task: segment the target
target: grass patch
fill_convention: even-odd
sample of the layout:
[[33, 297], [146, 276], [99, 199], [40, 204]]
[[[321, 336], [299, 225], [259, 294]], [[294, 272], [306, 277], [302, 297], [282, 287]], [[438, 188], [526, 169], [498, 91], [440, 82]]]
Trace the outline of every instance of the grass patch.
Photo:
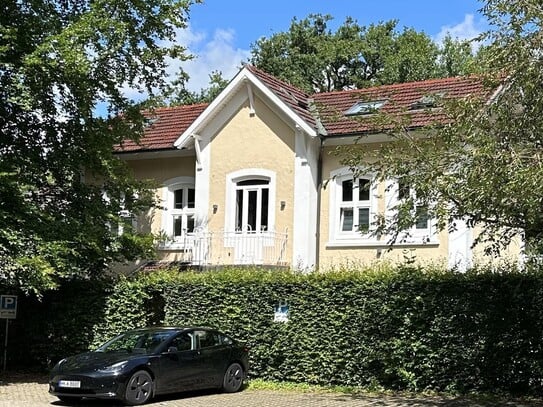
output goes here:
[[[281, 382], [268, 381], [260, 379], [253, 379], [248, 381], [248, 389], [253, 390], [285, 391], [289, 391], [305, 393], [335, 393], [358, 394], [365, 394], [369, 395], [375, 392], [357, 387], [343, 386], [322, 386], [303, 383]], [[380, 394], [384, 394], [384, 392], [379, 392]]]

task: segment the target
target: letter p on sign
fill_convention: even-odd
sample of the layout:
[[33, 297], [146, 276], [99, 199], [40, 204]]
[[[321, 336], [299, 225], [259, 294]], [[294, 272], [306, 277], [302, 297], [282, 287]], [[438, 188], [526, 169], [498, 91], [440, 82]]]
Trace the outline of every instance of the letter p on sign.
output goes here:
[[17, 310], [17, 296], [13, 295], [0, 295], [0, 318], [9, 319], [15, 319]]

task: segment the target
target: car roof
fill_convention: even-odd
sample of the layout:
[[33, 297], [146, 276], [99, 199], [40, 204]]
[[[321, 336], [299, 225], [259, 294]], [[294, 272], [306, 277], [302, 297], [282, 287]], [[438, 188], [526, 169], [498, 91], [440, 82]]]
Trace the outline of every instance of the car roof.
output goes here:
[[146, 331], [151, 332], [166, 331], [179, 332], [187, 330], [202, 330], [213, 331], [217, 332], [219, 331], [211, 327], [197, 326], [149, 326], [151, 327], [137, 328], [125, 331], [128, 332], [139, 332]]

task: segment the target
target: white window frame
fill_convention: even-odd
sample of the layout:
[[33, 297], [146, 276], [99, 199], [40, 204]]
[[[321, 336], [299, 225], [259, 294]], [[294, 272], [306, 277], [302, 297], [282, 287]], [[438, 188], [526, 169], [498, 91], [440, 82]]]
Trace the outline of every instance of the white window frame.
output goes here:
[[238, 190], [253, 189], [260, 189], [264, 186], [255, 186], [239, 187], [237, 182], [256, 179], [269, 181], [268, 186], [268, 225], [267, 230], [254, 231], [252, 232], [263, 234], [270, 233], [275, 231], [276, 182], [276, 176], [275, 172], [269, 170], [254, 168], [236, 171], [226, 175], [226, 184], [227, 188], [226, 192], [225, 213], [225, 231], [230, 232], [248, 232], [246, 231], [236, 231], [236, 194]]
[[[435, 218], [429, 217], [428, 219], [427, 228], [417, 228], [415, 224], [407, 230], [398, 234], [397, 241], [393, 244], [396, 246], [404, 244], [407, 245], [439, 245], [439, 237], [437, 231], [437, 223]], [[395, 179], [393, 180], [387, 180], [385, 190], [385, 216], [387, 220], [393, 219], [397, 215], [397, 210], [393, 209], [400, 203], [399, 196], [399, 181]], [[413, 210], [416, 211], [417, 206], [422, 206], [417, 204], [416, 192], [414, 188], [409, 187], [409, 198], [413, 200], [415, 207]]]
[[[333, 247], [348, 246], [362, 246], [366, 245], [373, 246], [382, 244], [373, 234], [375, 222], [378, 210], [378, 203], [379, 199], [377, 190], [378, 184], [375, 179], [375, 174], [362, 174], [354, 178], [353, 173], [347, 168], [341, 168], [330, 173], [331, 180], [330, 185], [329, 239], [327, 246]], [[362, 233], [354, 228], [350, 231], [343, 231], [341, 218], [342, 212], [342, 208], [353, 208], [353, 224], [355, 224], [357, 208], [369, 208], [369, 228], [367, 233]], [[369, 194], [369, 201], [359, 201], [355, 198], [360, 179], [366, 179], [370, 181]], [[348, 180], [353, 181], [353, 200], [348, 203], [343, 202], [343, 182]]]
[[[242, 228], [238, 226], [239, 221], [238, 204], [236, 202], [235, 227], [235, 233], [245, 233], [260, 234], [268, 231], [268, 225], [262, 226], [263, 208], [263, 191], [268, 190], [268, 213], [266, 213], [266, 219], [268, 218], [269, 212], [269, 178], [258, 178], [252, 178], [236, 182], [236, 200], [237, 201], [237, 196], [241, 191], [243, 205], [241, 209], [241, 220]], [[255, 225], [260, 225], [260, 227], [253, 230], [249, 224], [249, 208], [248, 204], [250, 199], [249, 195], [254, 192], [256, 195], [256, 206], [258, 209], [255, 215]], [[240, 185], [238, 184], [243, 181], [257, 181], [263, 183], [259, 183], [244, 185]]]
[[138, 225], [136, 217], [129, 211], [125, 209], [123, 209], [119, 211], [119, 216], [121, 217], [122, 221], [118, 223], [117, 228], [117, 234], [118, 236], [122, 236], [125, 232], [125, 226], [129, 223], [133, 230], [137, 230]]
[[[109, 223], [108, 226], [112, 234], [116, 236], [122, 236], [125, 232], [125, 226], [129, 223], [133, 230], [137, 230], [138, 225], [137, 218], [129, 210], [125, 209], [125, 195], [122, 191], [120, 198], [121, 200], [120, 204], [121, 208], [118, 214], [121, 219], [121, 221], [117, 223]], [[110, 199], [106, 191], [102, 191], [102, 197], [105, 201], [109, 203]]]
[[[195, 189], [194, 177], [176, 177], [165, 182], [162, 189], [162, 205], [164, 209], [162, 216], [162, 220], [161, 224], [162, 230], [167, 236], [168, 240], [162, 243], [163, 247], [175, 249], [176, 248], [186, 248], [193, 244], [194, 232], [187, 232], [188, 221], [190, 217], [194, 218], [194, 226], [196, 229], [196, 207], [190, 209], [187, 204], [188, 194], [189, 189]], [[184, 204], [182, 208], [175, 208], [175, 191], [183, 188], [183, 196]], [[182, 224], [182, 232], [180, 236], [174, 236], [175, 218], [181, 218]]]

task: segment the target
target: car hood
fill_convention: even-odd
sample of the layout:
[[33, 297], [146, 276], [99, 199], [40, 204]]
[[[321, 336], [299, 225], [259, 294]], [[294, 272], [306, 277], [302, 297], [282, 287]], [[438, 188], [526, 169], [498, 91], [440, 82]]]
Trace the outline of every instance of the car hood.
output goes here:
[[116, 352], [89, 352], [66, 358], [66, 360], [58, 366], [58, 373], [74, 373], [86, 371], [86, 372], [91, 371], [99, 370], [120, 362], [149, 357], [147, 355], [133, 354], [127, 351], [120, 351]]

